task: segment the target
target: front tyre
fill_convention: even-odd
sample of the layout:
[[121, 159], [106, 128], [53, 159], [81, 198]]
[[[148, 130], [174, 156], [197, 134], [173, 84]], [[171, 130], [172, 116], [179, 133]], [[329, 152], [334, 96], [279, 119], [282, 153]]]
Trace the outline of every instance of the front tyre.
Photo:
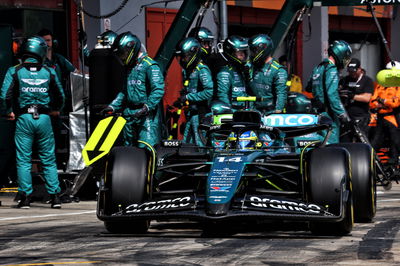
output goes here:
[[310, 222], [310, 229], [313, 234], [322, 235], [348, 235], [352, 230], [354, 222], [352, 194], [351, 191], [351, 181], [349, 173], [349, 157], [348, 153], [345, 149], [337, 147], [325, 147], [312, 150], [308, 153], [307, 170], [307, 178], [309, 202], [327, 207], [329, 212], [337, 216], [342, 214], [342, 220], [335, 222]]
[[[136, 147], [116, 147], [111, 150], [107, 163], [105, 179], [105, 185], [109, 192], [108, 202], [106, 202], [106, 214], [110, 215], [119, 211], [123, 210], [130, 205], [136, 203], [141, 203], [149, 197], [150, 171], [151, 167], [149, 157], [145, 149], [141, 149]], [[131, 220], [127, 221], [104, 221], [105, 227], [110, 233], [143, 233], [147, 232], [150, 224], [149, 220]]]
[[341, 143], [333, 145], [345, 148], [350, 153], [351, 167], [353, 190], [354, 213], [356, 222], [371, 222], [376, 213], [376, 171], [373, 156], [374, 156], [372, 148], [368, 145], [363, 143]]

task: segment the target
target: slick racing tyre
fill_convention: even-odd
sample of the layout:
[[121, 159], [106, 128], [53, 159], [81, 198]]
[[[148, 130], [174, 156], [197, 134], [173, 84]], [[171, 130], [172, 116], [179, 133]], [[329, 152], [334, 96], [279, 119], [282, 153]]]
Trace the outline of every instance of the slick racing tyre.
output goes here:
[[351, 187], [351, 180], [349, 176], [349, 157], [348, 153], [345, 149], [337, 147], [326, 147], [311, 150], [307, 156], [308, 192], [309, 202], [327, 207], [327, 211], [338, 217], [343, 209], [342, 220], [334, 222], [324, 222], [316, 221], [310, 222], [310, 229], [313, 234], [322, 235], [346, 235], [350, 233], [353, 227], [354, 221], [352, 196]]
[[[149, 195], [148, 183], [150, 185], [149, 174], [150, 165], [146, 150], [135, 147], [114, 147], [110, 153], [106, 170], [105, 185], [109, 190], [109, 201], [106, 205], [109, 210], [113, 213], [123, 210], [128, 206], [135, 203], [140, 203], [146, 200]], [[128, 221], [105, 221], [104, 223], [107, 230], [112, 233], [146, 233], [150, 224], [150, 220], [130, 220]]]
[[376, 213], [376, 172], [372, 149], [369, 145], [362, 143], [339, 143], [331, 146], [344, 147], [350, 154], [351, 167], [353, 191], [353, 198], [355, 222], [371, 222]]

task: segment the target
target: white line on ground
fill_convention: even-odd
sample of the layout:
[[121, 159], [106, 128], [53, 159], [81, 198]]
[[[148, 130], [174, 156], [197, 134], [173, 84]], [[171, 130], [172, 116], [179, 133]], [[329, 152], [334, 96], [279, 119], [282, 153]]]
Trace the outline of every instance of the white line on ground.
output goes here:
[[387, 199], [385, 200], [379, 200], [376, 202], [385, 202], [396, 201], [400, 201], [400, 199]]
[[93, 213], [97, 212], [93, 210], [93, 211], [78, 212], [74, 213], [68, 213], [50, 214], [45, 215], [29, 216], [11, 217], [4, 218], [0, 218], [0, 221], [13, 220], [23, 219], [34, 218], [41, 218], [57, 216], [66, 216], [77, 215], [84, 214]]

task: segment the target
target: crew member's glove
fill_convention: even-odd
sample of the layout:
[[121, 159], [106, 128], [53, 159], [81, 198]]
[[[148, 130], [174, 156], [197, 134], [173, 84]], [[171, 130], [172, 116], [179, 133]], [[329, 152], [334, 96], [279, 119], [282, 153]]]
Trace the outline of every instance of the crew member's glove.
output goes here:
[[377, 102], [383, 105], [385, 105], [385, 100], [379, 97], [376, 99]]
[[137, 118], [145, 116], [148, 114], [149, 110], [148, 106], [145, 103], [142, 108], [138, 111], [132, 115], [132, 116]]
[[100, 115], [104, 116], [114, 113], [114, 109], [110, 106], [107, 106], [107, 107], [103, 109], [100, 111]]
[[173, 106], [178, 107], [178, 108], [184, 106], [188, 104], [186, 103], [188, 100], [186, 96], [187, 95], [183, 95], [179, 97], [173, 104]]
[[243, 73], [245, 80], [246, 84], [247, 83], [251, 82], [253, 74], [252, 68], [250, 63], [246, 63], [243, 68]]
[[352, 101], [355, 95], [355, 93], [353, 91], [349, 90], [340, 90], [339, 92], [340, 98], [342, 98], [346, 100], [344, 101], [350, 102]]
[[340, 121], [343, 125], [347, 125], [346, 126], [351, 124], [352, 120], [351, 119], [347, 113], [348, 112], [346, 112], [342, 114], [338, 117]]

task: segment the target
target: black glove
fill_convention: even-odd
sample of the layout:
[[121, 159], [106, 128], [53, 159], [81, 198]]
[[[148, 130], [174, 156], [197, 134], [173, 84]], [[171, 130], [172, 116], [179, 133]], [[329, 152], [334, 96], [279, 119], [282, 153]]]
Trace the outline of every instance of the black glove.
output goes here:
[[346, 126], [350, 125], [352, 121], [350, 117], [348, 115], [346, 111], [345, 113], [344, 113], [338, 117], [341, 123]]
[[355, 95], [355, 93], [353, 91], [349, 90], [339, 90], [339, 95], [341, 99], [347, 102], [351, 102], [353, 99]]
[[173, 104], [173, 106], [177, 107], [178, 108], [182, 107], [183, 106], [187, 105], [186, 101], [187, 102], [188, 101], [186, 95], [183, 95], [179, 97]]
[[376, 99], [377, 102], [383, 105], [385, 105], [385, 100], [379, 97]]
[[250, 64], [245, 64], [243, 68], [243, 73], [245, 80], [246, 84], [247, 83], [251, 82], [253, 74], [252, 68]]
[[110, 114], [114, 113], [114, 109], [110, 106], [107, 106], [107, 107], [103, 109], [100, 111], [100, 115], [105, 116], [109, 114]]
[[138, 111], [132, 115], [132, 117], [136, 117], [137, 118], [145, 116], [148, 114], [149, 110], [146, 104], [144, 104], [142, 108]]

